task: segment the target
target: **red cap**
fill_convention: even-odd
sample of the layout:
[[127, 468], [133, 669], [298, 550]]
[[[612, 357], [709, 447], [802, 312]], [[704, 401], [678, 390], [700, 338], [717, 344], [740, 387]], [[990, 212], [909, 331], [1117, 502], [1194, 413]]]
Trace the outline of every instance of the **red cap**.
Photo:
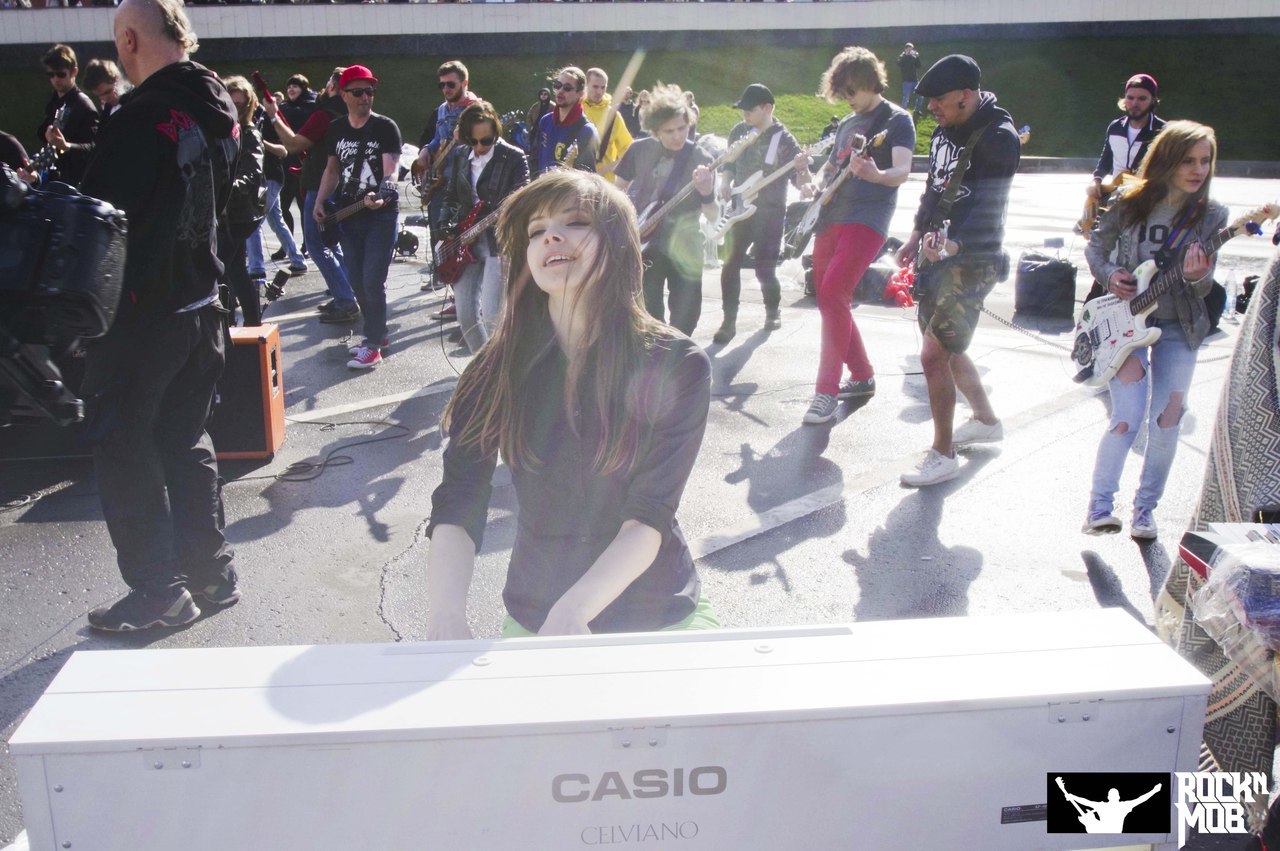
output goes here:
[[369, 68], [363, 65], [356, 64], [347, 67], [342, 73], [339, 79], [339, 89], [345, 89], [350, 83], [360, 81], [367, 80], [376, 85], [378, 81]]
[[1126, 93], [1131, 88], [1137, 87], [1149, 91], [1153, 97], [1158, 97], [1158, 88], [1156, 80], [1150, 75], [1145, 73], [1139, 73], [1130, 77], [1126, 84], [1125, 89]]

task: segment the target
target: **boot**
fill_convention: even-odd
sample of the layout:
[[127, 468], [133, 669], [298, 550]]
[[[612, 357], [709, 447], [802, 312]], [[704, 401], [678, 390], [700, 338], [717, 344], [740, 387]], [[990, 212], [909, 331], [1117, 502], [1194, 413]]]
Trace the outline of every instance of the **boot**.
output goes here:
[[732, 340], [736, 334], [736, 317], [726, 314], [723, 319], [720, 327], [713, 336], [713, 343], [720, 344], [725, 344]]

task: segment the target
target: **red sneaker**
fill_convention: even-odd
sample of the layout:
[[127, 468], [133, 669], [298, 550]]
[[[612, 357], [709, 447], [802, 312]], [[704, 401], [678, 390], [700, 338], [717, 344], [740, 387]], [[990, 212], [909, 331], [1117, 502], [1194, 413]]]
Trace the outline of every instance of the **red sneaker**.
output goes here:
[[370, 369], [379, 365], [382, 361], [382, 357], [379, 349], [362, 346], [356, 350], [352, 359], [348, 361], [348, 367], [354, 369]]

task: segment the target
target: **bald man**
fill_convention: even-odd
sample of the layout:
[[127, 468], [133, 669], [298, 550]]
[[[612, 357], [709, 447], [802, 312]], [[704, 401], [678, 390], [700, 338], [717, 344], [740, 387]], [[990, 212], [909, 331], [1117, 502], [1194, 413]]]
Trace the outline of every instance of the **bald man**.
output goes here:
[[213, 448], [205, 427], [224, 362], [223, 324], [216, 287], [223, 268], [216, 255], [220, 219], [230, 191], [238, 148], [237, 113], [227, 90], [210, 70], [188, 59], [198, 43], [179, 0], [123, 0], [112, 27], [121, 64], [136, 88], [103, 128], [81, 189], [124, 210], [130, 223], [119, 311], [109, 332], [88, 347], [84, 391], [101, 505], [123, 579], [131, 590], [118, 602], [89, 612], [89, 625], [98, 630], [123, 631], [183, 625], [201, 616], [200, 605], [226, 606], [238, 601], [237, 578], [222, 528], [223, 509]]

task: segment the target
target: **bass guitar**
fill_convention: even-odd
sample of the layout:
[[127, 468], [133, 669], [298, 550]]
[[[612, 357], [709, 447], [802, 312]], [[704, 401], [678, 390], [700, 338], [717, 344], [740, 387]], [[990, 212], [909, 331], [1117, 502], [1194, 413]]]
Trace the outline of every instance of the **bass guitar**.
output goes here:
[[1096, 228], [1100, 214], [1102, 202], [1118, 189], [1136, 180], [1133, 174], [1128, 170], [1124, 170], [1103, 180], [1100, 186], [1101, 194], [1098, 198], [1091, 194], [1087, 197], [1082, 215], [1073, 228], [1074, 232], [1083, 236], [1086, 240]]
[[[1161, 329], [1147, 326], [1147, 318], [1155, 310], [1159, 296], [1167, 292], [1179, 277], [1176, 259], [1161, 269], [1155, 260], [1148, 260], [1133, 271], [1138, 292], [1128, 302], [1108, 293], [1085, 303], [1077, 326], [1072, 358], [1082, 369], [1075, 379], [1091, 386], [1105, 386], [1116, 373], [1130, 353], [1139, 348], [1154, 344], [1161, 335]], [[1260, 222], [1280, 217], [1280, 205], [1269, 204], [1238, 218], [1207, 241], [1202, 247], [1207, 257], [1213, 255], [1229, 240], [1246, 231], [1255, 235], [1261, 232]]]
[[[760, 171], [756, 171], [740, 184], [732, 189], [729, 199], [722, 204], [719, 219], [706, 231], [708, 240], [719, 241], [735, 223], [748, 219], [758, 210], [752, 203], [759, 193], [774, 182], [795, 172], [794, 162], [789, 162], [766, 176]], [[810, 156], [816, 156], [829, 150], [834, 143], [834, 136], [830, 136], [803, 150]]]
[[[694, 190], [694, 182], [690, 180], [666, 202], [656, 200], [647, 205], [637, 218], [642, 245], [642, 250], [647, 249], [649, 241], [665, 218], [671, 214]], [[753, 130], [732, 145], [711, 163], [706, 167], [712, 171], [726, 163], [735, 161], [759, 136], [758, 131]]]
[[438, 259], [435, 274], [436, 279], [441, 282], [452, 285], [458, 280], [467, 265], [478, 262], [472, 251], [472, 246], [479, 237], [496, 222], [501, 210], [501, 203], [489, 211], [489, 205], [484, 201], [478, 201], [459, 226], [458, 235], [439, 244], [436, 254]]
[[[51, 143], [46, 143], [31, 157], [28, 166], [28, 170], [36, 174], [40, 174], [55, 165], [61, 152]], [[50, 127], [60, 131], [64, 129], [66, 106], [59, 106], [55, 112]]]
[[837, 190], [852, 174], [852, 164], [855, 158], [867, 156], [870, 149], [881, 146], [887, 137], [887, 130], [883, 130], [869, 139], [860, 134], [854, 136], [848, 165], [840, 171], [817, 198], [809, 205], [798, 224], [784, 240], [784, 257], [792, 258], [801, 256], [816, 228], [823, 209], [831, 200]]
[[374, 193], [375, 197], [372, 202], [365, 196], [344, 206], [331, 199], [324, 203], [325, 215], [324, 222], [319, 225], [320, 233], [324, 246], [331, 249], [339, 245], [341, 233], [341, 222], [367, 209], [371, 209], [370, 204], [379, 200], [394, 203], [398, 198], [397, 190], [381, 187]]

